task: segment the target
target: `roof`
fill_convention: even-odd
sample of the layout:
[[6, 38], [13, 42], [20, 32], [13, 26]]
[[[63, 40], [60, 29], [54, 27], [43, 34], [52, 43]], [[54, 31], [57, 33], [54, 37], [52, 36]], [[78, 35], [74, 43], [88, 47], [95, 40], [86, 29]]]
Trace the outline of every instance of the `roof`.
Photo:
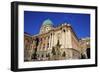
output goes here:
[[46, 19], [43, 23], [43, 25], [48, 25], [52, 26], [53, 24], [53, 23], [50, 19]]

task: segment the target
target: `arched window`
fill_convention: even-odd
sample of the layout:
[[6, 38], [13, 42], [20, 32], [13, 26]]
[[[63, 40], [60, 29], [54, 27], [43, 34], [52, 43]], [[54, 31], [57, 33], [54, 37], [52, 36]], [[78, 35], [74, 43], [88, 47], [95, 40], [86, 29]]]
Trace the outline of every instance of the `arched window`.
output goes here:
[[64, 32], [66, 32], [64, 28], [63, 31]]
[[44, 57], [43, 53], [41, 57], [43, 58]]
[[47, 45], [47, 48], [49, 48], [49, 42]]
[[52, 32], [51, 35], [52, 37]]
[[45, 49], [45, 44], [43, 44], [43, 49]]
[[65, 50], [62, 55], [64, 58], [66, 55]]
[[42, 37], [41, 40], [42, 42]]
[[90, 58], [90, 48], [87, 48], [86, 53], [87, 53], [87, 57]]

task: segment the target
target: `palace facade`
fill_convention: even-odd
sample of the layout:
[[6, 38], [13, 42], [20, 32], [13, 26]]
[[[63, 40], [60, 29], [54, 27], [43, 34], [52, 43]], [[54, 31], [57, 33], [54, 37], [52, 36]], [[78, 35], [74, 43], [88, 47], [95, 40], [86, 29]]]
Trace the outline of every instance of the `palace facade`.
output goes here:
[[[40, 61], [53, 60], [57, 60], [72, 59], [90, 58], [90, 56], [89, 57], [88, 54], [90, 55], [90, 51], [88, 53], [87, 55], [87, 48], [89, 48], [89, 51], [90, 49], [90, 39], [88, 38], [79, 40], [72, 28], [70, 24], [65, 23], [63, 24], [58, 25], [60, 26], [55, 27], [53, 26], [53, 22], [49, 19], [48, 19], [43, 22], [41, 27], [40, 30], [39, 34], [34, 35], [32, 36], [27, 33], [24, 33], [24, 61]], [[35, 29], [31, 30], [34, 31], [34, 30]]]

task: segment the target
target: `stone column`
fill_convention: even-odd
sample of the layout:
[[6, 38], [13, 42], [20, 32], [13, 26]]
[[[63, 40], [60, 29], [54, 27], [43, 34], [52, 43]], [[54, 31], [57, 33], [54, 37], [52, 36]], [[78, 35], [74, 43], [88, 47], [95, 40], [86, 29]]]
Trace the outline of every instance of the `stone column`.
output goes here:
[[[66, 31], [63, 31], [64, 35], [64, 48], [65, 50], [66, 40]], [[65, 30], [65, 29], [64, 28], [64, 30]]]
[[[43, 49], [43, 43], [41, 43], [41, 52]], [[42, 40], [41, 42], [43, 42], [43, 37]]]
[[45, 52], [47, 49], [47, 38], [49, 37], [46, 37], [45, 42]]
[[51, 50], [52, 38], [51, 33], [50, 35], [50, 48]]
[[49, 40], [48, 38], [49, 42], [49, 47], [48, 47], [50, 50], [50, 34], [49, 36]]
[[51, 48], [52, 50], [53, 42], [53, 34], [52, 32], [51, 39]]
[[52, 38], [52, 46], [54, 46], [54, 33], [53, 31]]
[[65, 41], [65, 35], [62, 29], [62, 48], [65, 48], [65, 43], [66, 39]]

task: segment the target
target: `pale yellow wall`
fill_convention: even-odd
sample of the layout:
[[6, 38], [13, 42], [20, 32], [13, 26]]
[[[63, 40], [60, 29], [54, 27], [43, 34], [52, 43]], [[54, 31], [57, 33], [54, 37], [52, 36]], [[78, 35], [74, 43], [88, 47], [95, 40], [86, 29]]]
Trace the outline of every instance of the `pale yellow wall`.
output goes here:
[[67, 29], [66, 34], [66, 44], [67, 44], [66, 48], [72, 48], [71, 36], [71, 32], [70, 29]]
[[70, 35], [71, 39], [72, 47], [73, 48], [78, 51], [80, 52], [81, 50], [81, 48], [78, 40], [76, 36], [75, 38], [75, 34], [74, 36], [73, 32], [71, 32], [71, 37]]

